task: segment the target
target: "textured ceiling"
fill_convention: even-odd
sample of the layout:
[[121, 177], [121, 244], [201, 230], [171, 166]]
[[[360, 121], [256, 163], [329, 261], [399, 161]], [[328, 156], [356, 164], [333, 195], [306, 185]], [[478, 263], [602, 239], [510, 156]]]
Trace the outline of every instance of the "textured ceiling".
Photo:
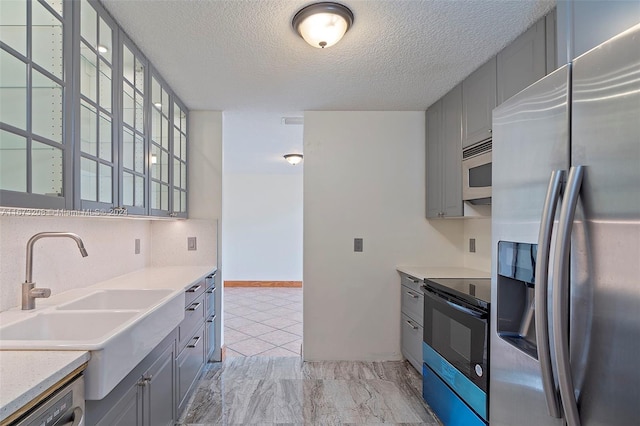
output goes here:
[[190, 109], [268, 112], [316, 110], [424, 110], [472, 71], [491, 57], [555, 5], [555, 0], [345, 0], [341, 2], [351, 8], [355, 16], [354, 25], [341, 42], [325, 50], [316, 49], [306, 44], [291, 28], [291, 19], [298, 10], [311, 2], [303, 0], [102, 0], [102, 2]]

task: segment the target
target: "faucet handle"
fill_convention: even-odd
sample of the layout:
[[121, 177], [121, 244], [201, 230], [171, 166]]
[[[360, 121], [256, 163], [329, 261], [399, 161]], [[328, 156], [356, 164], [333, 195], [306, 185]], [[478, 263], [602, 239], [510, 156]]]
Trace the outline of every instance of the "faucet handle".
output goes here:
[[34, 298], [46, 298], [50, 297], [51, 293], [51, 289], [47, 288], [32, 288], [29, 292], [30, 296]]

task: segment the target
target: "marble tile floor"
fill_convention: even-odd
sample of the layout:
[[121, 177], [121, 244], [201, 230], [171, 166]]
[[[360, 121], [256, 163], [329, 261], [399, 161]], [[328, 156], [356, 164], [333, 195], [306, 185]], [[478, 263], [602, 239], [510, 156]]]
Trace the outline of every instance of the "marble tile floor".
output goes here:
[[251, 424], [256, 425], [286, 424], [301, 425], [379, 424], [414, 425], [442, 425], [421, 398], [421, 377], [406, 361], [383, 362], [303, 362], [300, 358], [288, 357], [234, 357], [219, 363], [209, 364], [178, 424], [182, 426]]
[[302, 324], [302, 288], [224, 287], [224, 338], [226, 349], [225, 358], [252, 356], [269, 356], [300, 357], [303, 331]]

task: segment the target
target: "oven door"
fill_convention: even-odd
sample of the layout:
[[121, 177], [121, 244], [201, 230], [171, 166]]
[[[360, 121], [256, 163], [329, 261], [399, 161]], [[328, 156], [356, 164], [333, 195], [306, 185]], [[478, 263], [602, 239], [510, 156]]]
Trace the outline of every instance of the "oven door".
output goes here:
[[486, 201], [481, 201], [492, 197], [492, 153], [489, 151], [462, 161], [463, 172], [463, 200], [467, 201], [480, 200], [480, 204], [490, 202]]
[[487, 365], [488, 360], [487, 349], [488, 312], [482, 310], [446, 294], [436, 291], [429, 287], [423, 287], [425, 296], [424, 303], [424, 342], [434, 350], [471, 381], [486, 393], [488, 372]]

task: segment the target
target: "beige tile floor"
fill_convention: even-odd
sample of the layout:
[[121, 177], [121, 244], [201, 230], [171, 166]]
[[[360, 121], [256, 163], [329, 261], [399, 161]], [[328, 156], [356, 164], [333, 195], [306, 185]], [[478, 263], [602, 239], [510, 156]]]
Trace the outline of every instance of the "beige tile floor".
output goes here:
[[266, 356], [291, 357], [300, 356], [303, 330], [302, 325], [302, 288], [265, 288], [243, 287], [224, 287], [224, 338], [226, 349], [226, 357]]

